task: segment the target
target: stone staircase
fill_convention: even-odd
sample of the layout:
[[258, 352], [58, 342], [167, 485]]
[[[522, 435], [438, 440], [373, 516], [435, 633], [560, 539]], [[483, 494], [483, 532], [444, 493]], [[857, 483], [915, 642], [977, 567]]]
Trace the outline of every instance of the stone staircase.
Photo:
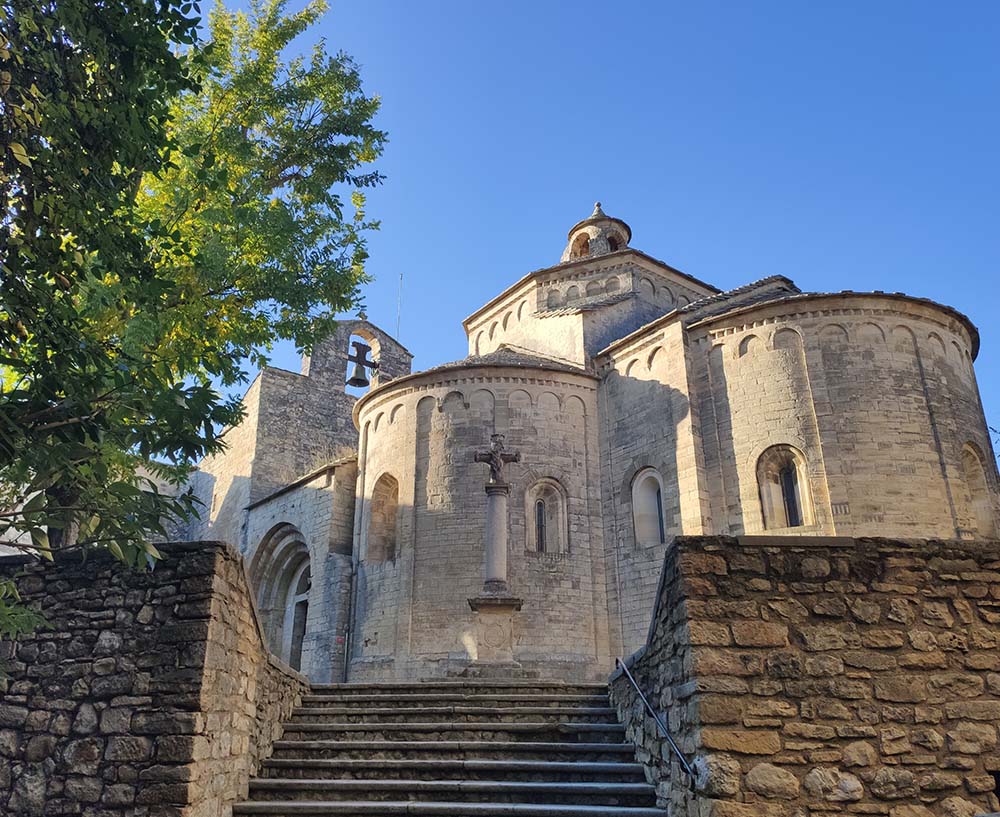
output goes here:
[[305, 696], [257, 778], [251, 781], [248, 801], [235, 805], [233, 816], [295, 817], [299, 815], [436, 815], [499, 817], [665, 817], [656, 807], [653, 787], [648, 785], [612, 709], [606, 685], [526, 681], [437, 681], [408, 684], [317, 685]]

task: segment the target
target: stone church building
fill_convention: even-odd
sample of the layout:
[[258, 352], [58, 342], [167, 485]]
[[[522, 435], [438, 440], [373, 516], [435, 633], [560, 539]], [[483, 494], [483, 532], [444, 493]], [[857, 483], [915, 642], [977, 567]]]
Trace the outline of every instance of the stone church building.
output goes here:
[[[246, 421], [227, 433], [228, 451], [201, 463], [193, 485], [205, 505], [204, 520], [186, 533], [191, 540], [225, 539], [243, 553], [271, 649], [314, 682], [408, 680], [466, 673], [487, 646], [474, 599], [482, 595], [490, 469], [476, 459], [500, 433], [506, 450], [520, 455], [503, 467], [505, 513], [493, 535], [506, 542], [505, 597], [511, 600], [502, 647], [525, 674], [572, 680], [604, 680], [615, 660], [645, 644], [667, 542], [679, 535], [989, 539], [997, 536], [998, 474], [973, 369], [980, 337], [969, 319], [953, 309], [918, 297], [882, 292], [801, 292], [790, 279], [775, 275], [725, 292], [632, 247], [630, 227], [597, 207], [571, 228], [559, 263], [526, 274], [464, 320], [469, 355], [455, 362], [412, 373], [410, 351], [365, 320], [346, 321], [293, 372], [267, 367], [245, 394]], [[371, 384], [359, 397], [346, 382]]]

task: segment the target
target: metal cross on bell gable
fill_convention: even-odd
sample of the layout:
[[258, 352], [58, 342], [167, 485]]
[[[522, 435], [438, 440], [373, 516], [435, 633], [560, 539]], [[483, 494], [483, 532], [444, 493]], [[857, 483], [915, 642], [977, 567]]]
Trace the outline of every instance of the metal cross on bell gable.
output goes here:
[[354, 351], [347, 356], [347, 360], [355, 364], [351, 377], [347, 381], [348, 386], [363, 388], [369, 386], [370, 382], [365, 370], [378, 371], [379, 363], [369, 358], [371, 347], [361, 341], [351, 341]]

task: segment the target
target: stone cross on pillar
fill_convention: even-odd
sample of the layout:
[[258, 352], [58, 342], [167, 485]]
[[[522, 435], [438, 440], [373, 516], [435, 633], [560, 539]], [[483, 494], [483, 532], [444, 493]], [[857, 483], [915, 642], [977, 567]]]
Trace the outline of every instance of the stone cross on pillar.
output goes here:
[[520, 453], [504, 451], [504, 434], [492, 434], [490, 450], [475, 453], [475, 461], [488, 464], [490, 469], [490, 477], [485, 487], [487, 496], [484, 573], [484, 591], [489, 594], [507, 594], [508, 499], [511, 487], [503, 481], [503, 469], [506, 464], [520, 461]]
[[507, 676], [520, 670], [520, 665], [513, 659], [513, 614], [522, 608], [522, 600], [511, 595], [507, 580], [508, 520], [508, 501], [510, 487], [503, 479], [503, 469], [509, 462], [520, 462], [520, 452], [509, 452], [504, 450], [504, 434], [492, 434], [490, 450], [475, 453], [474, 461], [489, 464], [490, 476], [485, 488], [487, 499], [485, 534], [484, 583], [480, 595], [467, 601], [476, 614], [477, 648], [473, 661], [472, 674]]

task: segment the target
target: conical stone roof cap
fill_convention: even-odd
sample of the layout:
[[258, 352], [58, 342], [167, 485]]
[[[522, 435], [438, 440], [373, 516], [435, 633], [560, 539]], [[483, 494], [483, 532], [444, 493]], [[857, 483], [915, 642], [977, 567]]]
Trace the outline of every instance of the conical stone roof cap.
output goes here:
[[632, 233], [630, 226], [622, 220], [617, 218], [608, 216], [603, 210], [601, 202], [597, 201], [590, 216], [576, 223], [567, 233], [567, 238], [571, 239], [574, 233], [582, 227], [592, 224], [596, 224], [602, 222], [612, 222], [617, 224], [623, 228], [627, 236], [626, 242], [631, 241]]

